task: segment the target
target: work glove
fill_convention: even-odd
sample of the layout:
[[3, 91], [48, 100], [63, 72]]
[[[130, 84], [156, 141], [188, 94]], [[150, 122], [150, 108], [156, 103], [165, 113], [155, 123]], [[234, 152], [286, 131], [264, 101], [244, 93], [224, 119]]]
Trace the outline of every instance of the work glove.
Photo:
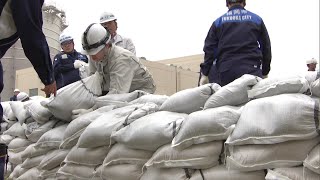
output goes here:
[[200, 84], [199, 82], [200, 86], [201, 86], [209, 83], [209, 79], [208, 76], [206, 76], [202, 74], [200, 80]]
[[78, 69], [82, 66], [84, 66], [84, 63], [86, 63], [80, 60], [75, 60], [74, 64], [74, 68], [77, 69]]
[[89, 108], [91, 109], [78, 109], [72, 110], [72, 117], [71, 115], [72, 120], [73, 120], [85, 114], [93, 111], [93, 108]]

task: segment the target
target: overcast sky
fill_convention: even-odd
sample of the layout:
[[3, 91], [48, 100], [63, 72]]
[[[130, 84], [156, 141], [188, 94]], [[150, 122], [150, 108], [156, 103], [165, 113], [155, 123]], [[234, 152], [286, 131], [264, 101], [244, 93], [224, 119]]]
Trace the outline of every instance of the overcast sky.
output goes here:
[[[131, 38], [136, 46], [137, 56], [146, 58], [153, 61], [203, 53], [204, 40], [213, 21], [227, 11], [225, 4], [225, 0], [158, 0], [91, 0], [87, 1], [71, 0], [46, 0], [47, 3], [56, 2], [58, 7], [62, 8], [66, 12], [67, 20], [69, 27], [65, 30], [75, 37], [76, 49], [81, 51], [81, 35], [88, 25], [94, 22], [98, 22], [100, 14], [105, 11], [114, 13], [118, 20], [118, 34]], [[306, 71], [306, 59], [316, 58], [319, 61], [319, 0], [247, 0], [247, 4], [246, 9], [259, 15], [263, 20], [268, 30], [271, 41], [272, 53], [272, 59], [270, 75], [277, 76], [275, 75], [288, 74]]]

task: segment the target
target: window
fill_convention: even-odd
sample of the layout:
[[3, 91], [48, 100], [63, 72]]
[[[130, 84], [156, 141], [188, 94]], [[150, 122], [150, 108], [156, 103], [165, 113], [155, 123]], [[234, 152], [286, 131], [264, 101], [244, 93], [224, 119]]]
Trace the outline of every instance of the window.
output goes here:
[[29, 89], [29, 97], [36, 96], [38, 95], [38, 88], [32, 88], [34, 89]]

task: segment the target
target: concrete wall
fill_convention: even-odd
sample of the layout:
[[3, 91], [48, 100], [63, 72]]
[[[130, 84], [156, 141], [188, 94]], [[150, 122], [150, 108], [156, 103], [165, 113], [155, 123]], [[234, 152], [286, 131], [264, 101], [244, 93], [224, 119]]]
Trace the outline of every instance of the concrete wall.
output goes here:
[[196, 54], [198, 55], [193, 55], [181, 57], [174, 58], [162, 60], [156, 61], [163, 64], [167, 64], [167, 65], [171, 64], [179, 67], [180, 66], [184, 68], [185, 69], [190, 69], [191, 71], [198, 72], [200, 71], [200, 62], [201, 64], [204, 60], [204, 54]]
[[37, 93], [35, 95], [45, 96], [45, 93], [42, 91], [41, 90], [44, 86], [39, 78], [37, 74], [33, 68], [27, 68], [25, 69], [24, 69], [16, 71], [16, 87], [19, 87], [20, 91], [28, 93], [30, 96], [30, 90], [33, 89], [37, 89]]

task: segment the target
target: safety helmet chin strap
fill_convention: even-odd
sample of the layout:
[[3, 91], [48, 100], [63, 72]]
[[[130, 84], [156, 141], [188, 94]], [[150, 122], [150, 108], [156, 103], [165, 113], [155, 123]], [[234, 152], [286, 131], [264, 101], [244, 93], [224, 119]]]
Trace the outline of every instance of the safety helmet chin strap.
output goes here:
[[110, 34], [107, 30], [107, 32], [104, 38], [101, 40], [95, 43], [90, 45], [87, 40], [87, 36], [88, 32], [90, 29], [95, 23], [93, 23], [89, 25], [83, 35], [83, 43], [84, 41], [83, 48], [85, 50], [90, 50], [95, 48], [99, 48], [98, 47], [105, 44], [110, 38]]

